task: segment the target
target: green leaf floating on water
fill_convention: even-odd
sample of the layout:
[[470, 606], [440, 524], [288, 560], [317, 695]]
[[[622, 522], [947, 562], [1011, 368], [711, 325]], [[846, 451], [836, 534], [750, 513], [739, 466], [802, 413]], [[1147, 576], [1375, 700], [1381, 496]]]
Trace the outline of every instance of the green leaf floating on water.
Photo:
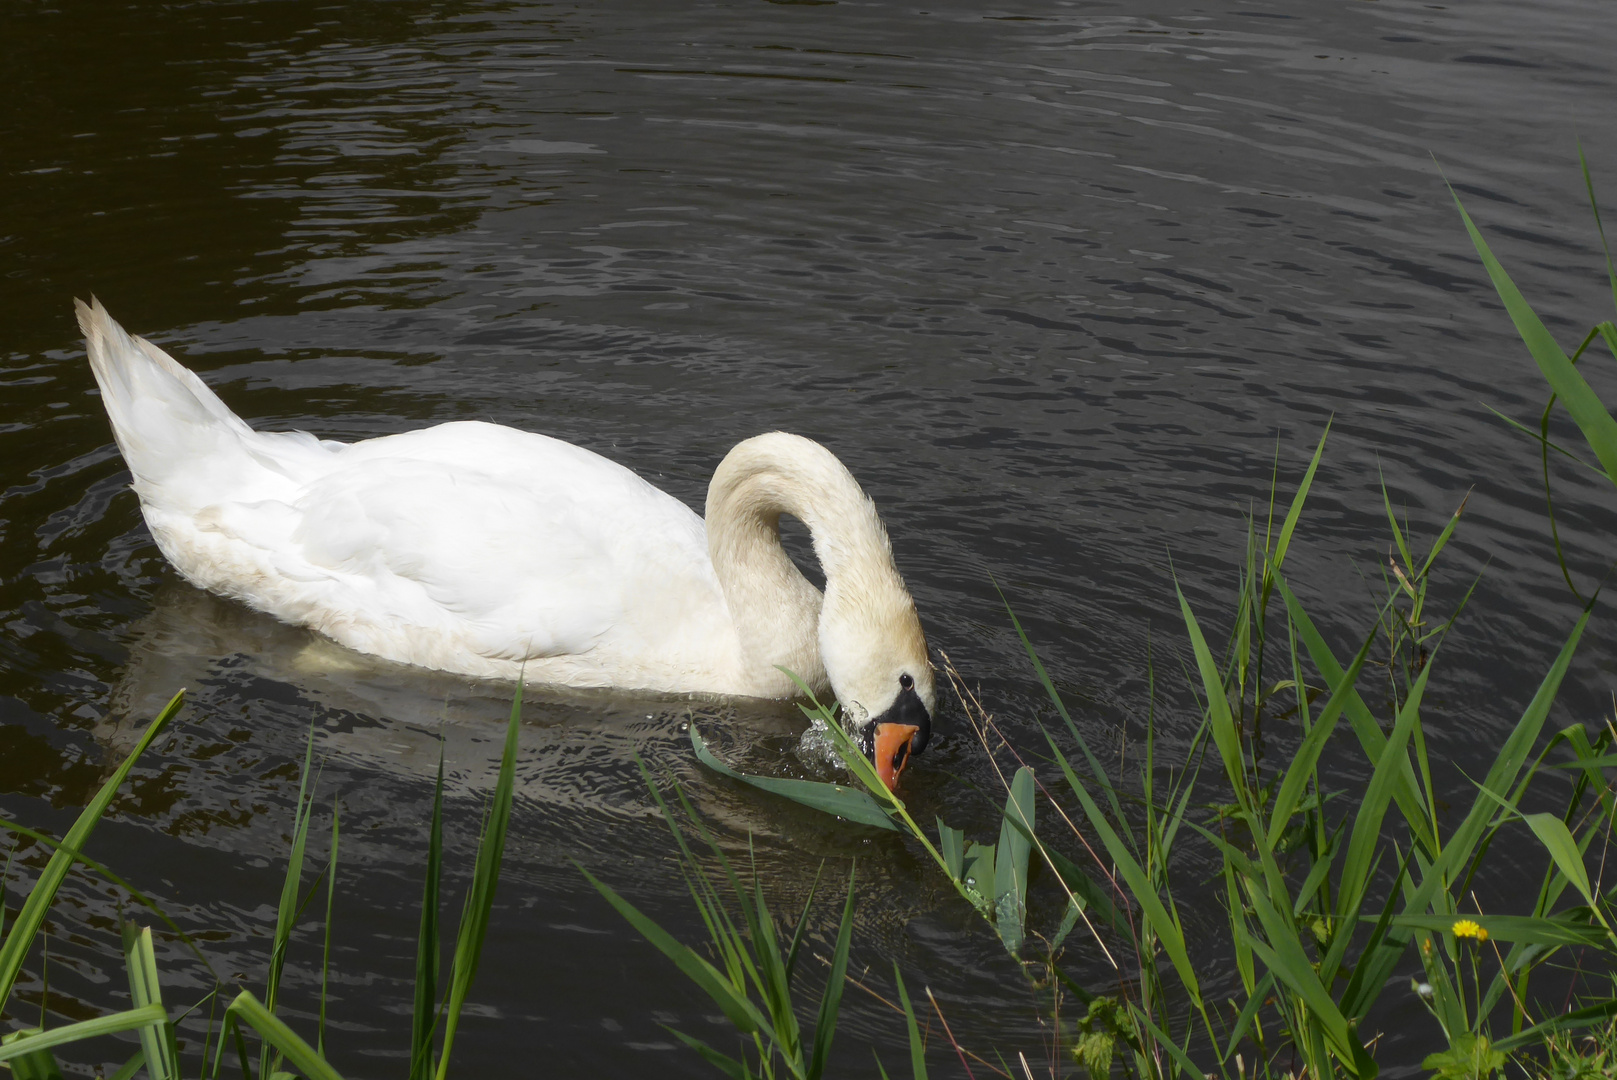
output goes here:
[[690, 738], [698, 760], [718, 773], [817, 810], [857, 823], [898, 832], [898, 827], [874, 799], [864, 791], [842, 785], [797, 779], [763, 777], [744, 774], [723, 764], [710, 752], [693, 722], [690, 727]]

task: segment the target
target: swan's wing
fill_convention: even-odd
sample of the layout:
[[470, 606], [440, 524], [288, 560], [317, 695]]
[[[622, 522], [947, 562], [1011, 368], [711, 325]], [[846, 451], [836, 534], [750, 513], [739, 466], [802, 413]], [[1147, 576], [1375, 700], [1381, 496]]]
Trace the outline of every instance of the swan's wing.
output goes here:
[[515, 660], [586, 653], [614, 634], [619, 637], [685, 608], [710, 606], [720, 594], [706, 555], [703, 524], [688, 508], [607, 460], [567, 445], [568, 454], [543, 454], [544, 461], [522, 461], [507, 453], [472, 464], [477, 449], [463, 438], [445, 461], [424, 456], [362, 456], [310, 485], [295, 504], [299, 523], [290, 538], [304, 561], [348, 585], [350, 607], [365, 614], [383, 634], [392, 623], [456, 634], [469, 649], [489, 658]]

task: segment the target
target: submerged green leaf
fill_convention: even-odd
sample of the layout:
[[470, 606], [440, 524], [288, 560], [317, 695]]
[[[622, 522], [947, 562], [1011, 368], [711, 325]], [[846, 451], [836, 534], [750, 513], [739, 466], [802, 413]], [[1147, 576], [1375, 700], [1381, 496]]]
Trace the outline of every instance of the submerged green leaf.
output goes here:
[[690, 738], [697, 758], [709, 768], [723, 775], [822, 812], [860, 824], [899, 832], [898, 826], [867, 792], [843, 785], [788, 778], [761, 777], [742, 773], [724, 764], [710, 751], [693, 722], [690, 726]]

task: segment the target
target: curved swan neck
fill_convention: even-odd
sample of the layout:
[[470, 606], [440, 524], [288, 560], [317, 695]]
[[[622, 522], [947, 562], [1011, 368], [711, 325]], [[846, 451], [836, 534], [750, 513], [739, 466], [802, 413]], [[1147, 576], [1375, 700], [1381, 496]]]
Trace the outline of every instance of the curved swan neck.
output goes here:
[[818, 643], [821, 608], [826, 599], [804, 577], [780, 545], [779, 518], [786, 513], [806, 524], [833, 600], [849, 579], [904, 589], [892, 562], [888, 537], [874, 507], [847, 469], [823, 446], [802, 437], [775, 432], [738, 443], [715, 471], [705, 503], [709, 554], [724, 592], [750, 674], [770, 682], [770, 688], [791, 693], [790, 683], [774, 667], [788, 667], [818, 691], [828, 685]]

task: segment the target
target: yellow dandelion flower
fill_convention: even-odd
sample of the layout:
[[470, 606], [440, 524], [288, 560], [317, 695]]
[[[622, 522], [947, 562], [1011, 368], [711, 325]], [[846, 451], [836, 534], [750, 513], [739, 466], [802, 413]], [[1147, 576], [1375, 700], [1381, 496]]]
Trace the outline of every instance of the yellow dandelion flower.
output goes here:
[[1451, 929], [1456, 938], [1471, 938], [1480, 943], [1488, 939], [1488, 932], [1475, 921], [1470, 919], [1462, 919], [1455, 922]]

